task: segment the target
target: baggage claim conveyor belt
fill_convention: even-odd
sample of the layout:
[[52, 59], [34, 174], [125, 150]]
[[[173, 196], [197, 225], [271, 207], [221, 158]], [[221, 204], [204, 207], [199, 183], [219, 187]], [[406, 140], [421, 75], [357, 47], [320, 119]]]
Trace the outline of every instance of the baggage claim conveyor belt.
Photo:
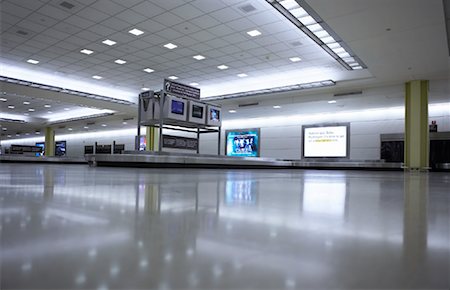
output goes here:
[[320, 160], [287, 160], [267, 158], [230, 157], [226, 156], [175, 153], [161, 152], [127, 151], [122, 154], [107, 155], [105, 154], [97, 154], [85, 155], [86, 159], [90, 166], [140, 167], [169, 168], [220, 168], [243, 169], [273, 169], [277, 168], [282, 169], [307, 168], [314, 169], [354, 169], [403, 170], [403, 163], [387, 163], [382, 161], [372, 160], [363, 160], [359, 161], [349, 160], [332, 160], [328, 159]]

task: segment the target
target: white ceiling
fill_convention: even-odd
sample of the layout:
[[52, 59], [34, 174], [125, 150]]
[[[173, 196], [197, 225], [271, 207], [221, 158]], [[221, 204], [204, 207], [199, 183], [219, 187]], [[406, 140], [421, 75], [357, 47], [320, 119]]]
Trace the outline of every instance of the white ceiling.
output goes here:
[[[445, 29], [445, 19], [441, 0], [338, 0], [334, 1], [314, 0], [306, 1], [367, 65], [367, 70], [347, 71], [300, 31], [263, 0], [73, 0], [1, 0], [0, 53], [0, 74], [69, 88], [119, 98], [135, 100], [142, 87], [158, 90], [162, 88], [163, 79], [174, 74], [184, 83], [198, 82], [203, 97], [288, 84], [332, 79], [338, 82], [337, 88], [341, 89], [351, 83], [353, 88], [405, 82], [416, 78], [433, 79], [449, 78], [449, 60]], [[81, 105], [99, 108], [108, 108], [118, 112], [114, 122], [121, 124], [122, 119], [138, 110], [134, 107], [120, 105], [110, 108], [111, 104], [92, 100], [83, 100], [79, 97], [48, 94], [39, 94], [38, 100], [48, 98], [52, 101], [64, 100], [60, 107]], [[249, 3], [257, 9], [246, 14], [238, 8]], [[263, 35], [251, 38], [246, 32], [257, 28]], [[145, 33], [137, 37], [127, 32], [133, 28], [141, 29]], [[117, 45], [107, 46], [101, 42], [107, 38], [116, 41]], [[169, 51], [163, 45], [170, 42], [179, 46]], [[75, 5], [72, 9], [61, 7], [62, 1]], [[294, 56], [301, 57], [303, 61], [294, 63], [288, 59]], [[5, 103], [0, 102], [0, 112], [9, 112]], [[93, 50], [94, 54], [86, 55], [79, 52], [83, 49]], [[216, 67], [222, 63], [230, 67], [226, 70], [220, 70]], [[27, 63], [28, 58], [41, 61], [36, 65]], [[199, 61], [191, 57], [198, 54], [207, 58]], [[123, 66], [113, 62], [117, 59], [127, 60]], [[17, 95], [32, 97], [37, 95], [23, 92]], [[148, 67], [156, 70], [149, 74], [142, 70]], [[103, 76], [101, 80], [92, 79], [93, 74]], [[8, 86], [8, 94], [16, 93], [14, 88]], [[308, 92], [298, 93], [298, 102]], [[240, 73], [247, 73], [247, 78], [236, 77]], [[3, 92], [6, 86], [1, 82]], [[42, 100], [41, 106], [48, 101]]]

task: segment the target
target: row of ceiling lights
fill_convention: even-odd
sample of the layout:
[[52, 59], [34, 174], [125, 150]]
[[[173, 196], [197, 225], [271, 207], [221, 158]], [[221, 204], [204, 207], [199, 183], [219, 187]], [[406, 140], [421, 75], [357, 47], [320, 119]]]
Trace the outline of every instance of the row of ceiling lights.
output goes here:
[[[237, 111], [236, 109], [235, 109], [230, 109], [228, 112], [233, 114], [238, 112]], [[283, 107], [279, 105], [275, 105], [271, 108], [276, 109], [280, 109]], [[331, 100], [326, 103], [330, 104], [334, 104], [338, 102], [335, 100]]]
[[[136, 28], [134, 28], [127, 32], [136, 36], [139, 36], [145, 33], [145, 32]], [[248, 36], [254, 37], [262, 35], [261, 31], [256, 30], [252, 30], [247, 32]], [[117, 42], [111, 39], [107, 39], [101, 42], [104, 44], [110, 46], [117, 44]], [[178, 45], [172, 43], [168, 43], [162, 46], [170, 50], [174, 49], [178, 47]], [[85, 48], [79, 52], [87, 55], [91, 55], [95, 51]], [[200, 61], [206, 59], [206, 57], [202, 55], [198, 54], [193, 56], [193, 58]], [[127, 61], [122, 59], [116, 59], [114, 62], [119, 65], [123, 65], [127, 63]], [[39, 64], [40, 61], [33, 59], [28, 59], [27, 62], [34, 65]], [[297, 56], [292, 56], [294, 57], [289, 58], [290, 61], [295, 62], [301, 61], [301, 58]], [[220, 70], [225, 70], [230, 67], [224, 64], [216, 66]], [[147, 67], [142, 70], [147, 73], [151, 73], [155, 71], [154, 69]], [[103, 79], [103, 76], [95, 75], [91, 77], [97, 80]], [[236, 75], [241, 78], [249, 76], [245, 73], [240, 73]], [[174, 75], [173, 75], [168, 77], [169, 79], [174, 80], [180, 78]], [[200, 84], [199, 83], [193, 82], [189, 84], [193, 86], [197, 86]], [[142, 90], [148, 90], [148, 88], [142, 88]]]
[[[14, 105], [8, 105], [7, 107], [12, 110], [16, 108], [15, 107]], [[34, 108], [30, 108], [29, 107], [28, 112], [35, 112], [36, 109]], [[44, 108], [50, 108], [53, 107], [49, 104], [46, 104], [45, 103]], [[0, 100], [2, 102], [6, 102], [9, 100], [7, 99], [2, 97]], [[32, 103], [28, 101], [24, 101], [23, 104], [24, 105], [29, 105]], [[71, 109], [69, 108], [64, 108], [65, 111], [69, 111]], [[30, 114], [28, 113], [24, 113], [24, 115], [28, 116]], [[46, 112], [50, 114], [54, 113], [51, 111]]]

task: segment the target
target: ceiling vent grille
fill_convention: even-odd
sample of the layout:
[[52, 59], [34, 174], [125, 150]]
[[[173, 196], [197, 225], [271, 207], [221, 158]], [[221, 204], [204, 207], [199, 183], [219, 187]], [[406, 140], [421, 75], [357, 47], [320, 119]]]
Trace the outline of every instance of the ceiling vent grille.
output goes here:
[[246, 5], [242, 5], [238, 7], [243, 13], [247, 14], [253, 12], [257, 10], [253, 5], [249, 4], [244, 4]]
[[253, 103], [239, 104], [238, 107], [246, 107], [255, 106], [259, 105], [259, 102], [255, 102]]
[[75, 5], [65, 1], [63, 2], [61, 2], [60, 5], [61, 6], [67, 9], [71, 9], [75, 7]]
[[20, 35], [21, 35], [25, 36], [29, 34], [28, 32], [22, 30], [18, 30], [16, 33]]
[[334, 94], [334, 97], [340, 97], [354, 95], [360, 95], [364, 92], [360, 91], [356, 91], [352, 92], [340, 93]]

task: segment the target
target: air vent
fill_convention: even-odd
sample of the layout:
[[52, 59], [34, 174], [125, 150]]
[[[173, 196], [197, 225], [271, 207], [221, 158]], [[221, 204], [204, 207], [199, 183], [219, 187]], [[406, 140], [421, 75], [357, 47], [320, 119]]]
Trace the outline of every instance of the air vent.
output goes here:
[[259, 105], [259, 102], [254, 102], [256, 103], [249, 103], [243, 104], [239, 104], [238, 107], [246, 107], [255, 106]]
[[363, 93], [362, 91], [354, 91], [354, 92], [338, 93], [333, 95], [336, 97], [348, 96], [353, 95], [359, 95]]
[[96, 123], [94, 122], [87, 122], [86, 125], [90, 126], [88, 125], [93, 125]]
[[303, 44], [299, 41], [294, 41], [296, 42], [292, 42], [291, 45], [295, 47], [300, 46]]
[[64, 125], [58, 127], [59, 129], [63, 129], [67, 127]]
[[28, 32], [21, 30], [19, 30], [15, 33], [25, 36], [29, 34]]
[[128, 118], [124, 118], [123, 121], [129, 121], [135, 119], [132, 117]]
[[247, 4], [237, 7], [244, 13], [249, 13], [253, 12], [257, 10], [253, 5], [249, 4]]
[[68, 2], [64, 1], [65, 2], [60, 3], [60, 7], [61, 6], [67, 9], [71, 9], [75, 7], [76, 6]]

